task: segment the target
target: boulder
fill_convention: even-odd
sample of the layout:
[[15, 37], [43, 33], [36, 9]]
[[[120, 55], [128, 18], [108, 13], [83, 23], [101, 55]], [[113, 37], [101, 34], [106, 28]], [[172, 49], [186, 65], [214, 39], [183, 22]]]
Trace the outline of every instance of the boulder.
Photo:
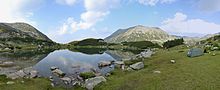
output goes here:
[[56, 69], [51, 72], [59, 76], [60, 77], [66, 76], [65, 75], [65, 73], [59, 69]]
[[162, 72], [160, 71], [155, 71], [152, 73], [159, 74]]
[[129, 66], [131, 67], [131, 68], [135, 70], [139, 70], [143, 68], [144, 68], [144, 63], [142, 62], [138, 62]]
[[72, 82], [71, 78], [67, 77], [64, 77], [60, 79], [66, 84], [70, 84]]
[[98, 64], [99, 67], [102, 67], [109, 66], [113, 63], [110, 61], [100, 61]]
[[170, 62], [174, 64], [175, 63], [177, 62], [174, 60], [170, 60]]
[[53, 66], [51, 67], [50, 68], [51, 72], [52, 71], [56, 69], [60, 69], [57, 67]]
[[102, 76], [97, 76], [99, 77], [90, 78], [85, 80], [85, 87], [89, 90], [93, 90], [93, 88], [97, 85], [102, 82], [105, 82], [107, 80]]
[[36, 78], [38, 76], [38, 72], [35, 70], [34, 70], [30, 72], [30, 78]]
[[49, 80], [51, 81], [55, 81], [54, 80], [52, 76], [49, 76]]
[[12, 81], [8, 81], [6, 84], [9, 85], [14, 84], [16, 83]]

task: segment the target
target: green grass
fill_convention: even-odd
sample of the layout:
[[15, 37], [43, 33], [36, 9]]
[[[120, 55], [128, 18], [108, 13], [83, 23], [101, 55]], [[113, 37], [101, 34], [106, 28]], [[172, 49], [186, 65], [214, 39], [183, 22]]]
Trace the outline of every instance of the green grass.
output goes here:
[[[55, 88], [51, 86], [51, 84], [49, 80], [44, 78], [28, 79], [17, 79], [15, 80], [7, 79], [6, 76], [2, 75], [0, 75], [0, 90], [84, 90], [83, 88], [79, 87], [69, 88], [59, 87], [55, 87]], [[8, 81], [12, 81], [16, 83], [14, 84], [8, 85], [6, 84]], [[24, 83], [21, 82], [24, 81]]]
[[[107, 78], [107, 82], [103, 83], [102, 84], [97, 86], [95, 89], [100, 90], [219, 90], [220, 88], [220, 52], [214, 52], [218, 55], [214, 56], [210, 55], [212, 54], [205, 54], [204, 56], [193, 58], [186, 57], [187, 49], [180, 50], [185, 52], [179, 52], [180, 49], [173, 49], [168, 51], [166, 50], [159, 50], [153, 57], [149, 59], [144, 61], [146, 67], [146, 64], [148, 67], [138, 71], [132, 72], [128, 72], [117, 70], [116, 69], [115, 74]], [[170, 60], [175, 58], [176, 62], [177, 63], [171, 65]], [[152, 72], [155, 71], [158, 70], [162, 73], [158, 74]]]

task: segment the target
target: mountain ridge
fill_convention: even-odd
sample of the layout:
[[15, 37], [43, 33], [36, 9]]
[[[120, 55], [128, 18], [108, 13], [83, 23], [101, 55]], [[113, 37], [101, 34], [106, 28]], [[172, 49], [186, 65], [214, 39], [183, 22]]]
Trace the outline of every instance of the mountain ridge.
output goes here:
[[115, 32], [109, 36], [104, 39], [106, 42], [115, 43], [127, 42], [140, 41], [149, 41], [157, 43], [161, 43], [160, 44], [168, 40], [172, 40], [176, 38], [177, 37], [174, 37], [168, 34], [168, 33], [157, 27], [147, 27], [142, 25], [138, 25], [136, 26], [130, 27], [126, 29], [120, 29]]

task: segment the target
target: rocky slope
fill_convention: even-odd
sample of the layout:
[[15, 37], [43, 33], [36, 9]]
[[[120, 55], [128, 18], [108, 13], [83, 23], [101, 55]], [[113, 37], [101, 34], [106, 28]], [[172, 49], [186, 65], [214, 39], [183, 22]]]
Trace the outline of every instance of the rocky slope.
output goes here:
[[161, 44], [162, 43], [168, 40], [176, 39], [175, 38], [175, 37], [170, 35], [164, 31], [159, 28], [155, 27], [147, 27], [140, 25], [132, 27], [125, 29], [120, 29], [118, 30], [114, 33], [108, 37], [104, 39], [106, 42], [115, 43], [126, 42], [143, 41], [149, 41]]
[[3, 50], [9, 50], [25, 48], [42, 47], [46, 46], [50, 46], [52, 45], [56, 43], [51, 40], [45, 35], [32, 26], [28, 24], [24, 23], [0, 23], [0, 51]]
[[42, 40], [51, 41], [47, 36], [42, 33], [32, 26], [28, 24], [24, 23], [0, 23], [0, 38], [7, 38], [18, 37], [22, 38], [29, 37], [36, 39]]

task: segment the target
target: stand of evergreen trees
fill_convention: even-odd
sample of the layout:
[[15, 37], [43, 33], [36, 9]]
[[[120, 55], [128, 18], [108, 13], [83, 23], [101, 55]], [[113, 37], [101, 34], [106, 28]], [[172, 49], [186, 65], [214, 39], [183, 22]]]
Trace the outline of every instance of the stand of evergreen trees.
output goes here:
[[183, 38], [179, 39], [169, 40], [167, 42], [163, 43], [163, 47], [165, 48], [169, 48], [180, 45], [184, 44], [184, 42]]

